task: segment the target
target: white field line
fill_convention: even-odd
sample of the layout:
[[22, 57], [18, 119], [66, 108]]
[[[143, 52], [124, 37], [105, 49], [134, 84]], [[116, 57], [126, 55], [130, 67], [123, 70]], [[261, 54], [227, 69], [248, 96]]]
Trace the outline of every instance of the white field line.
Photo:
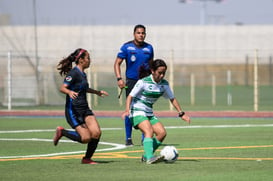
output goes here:
[[[186, 129], [203, 128], [239, 128], [256, 127], [273, 127], [273, 124], [240, 124], [238, 125], [198, 125], [192, 126], [194, 125], [182, 126], [165, 126], [166, 129]], [[56, 130], [54, 129], [43, 129], [39, 130], [14, 130], [0, 131], [0, 134], [7, 133], [25, 133], [30, 132], [28, 133], [39, 132], [53, 132]], [[123, 130], [123, 128], [101, 128], [101, 130]]]
[[[197, 126], [199, 125], [194, 126], [188, 125], [190, 126], [167, 126], [164, 128], [169, 129], [182, 129], [203, 128], [240, 128], [245, 127], [243, 128], [254, 127], [273, 127], [273, 124], [245, 124], [241, 125], [217, 125]], [[0, 156], [0, 159], [17, 158], [22, 158], [41, 157], [56, 156], [61, 155], [65, 155], [78, 154], [85, 153], [85, 151], [75, 151], [71, 152], [67, 152], [55, 153], [36, 155], [15, 156]], [[52, 142], [52, 139], [48, 139], [30, 138], [0, 138], [0, 141], [37, 141]], [[118, 150], [126, 148], [126, 146], [122, 144], [111, 143], [105, 142], [99, 142], [99, 144], [109, 145], [114, 147], [102, 149], [97, 149], [96, 152], [105, 151]], [[47, 129], [41, 130], [43, 129], [39, 130], [16, 130], [4, 131], [0, 131], [0, 134], [10, 133], [14, 133], [41, 132], [53, 132], [56, 130], [54, 129]], [[102, 130], [121, 130], [124, 128], [102, 128]], [[73, 141], [67, 140], [60, 140], [60, 142], [65, 142], [74, 143]]]
[[240, 128], [257, 127], [273, 127], [273, 124], [243, 124], [239, 125], [203, 125], [197, 126], [199, 125], [193, 126], [190, 125], [186, 126], [167, 126], [164, 128], [169, 129], [175, 129], [180, 128], [184, 129], [201, 128]]
[[[38, 130], [12, 130], [8, 131], [10, 130], [4, 131], [0, 131], [0, 135], [2, 133], [27, 133], [42, 132], [54, 132], [57, 130], [53, 129], [38, 129], [40, 130], [36, 129]], [[122, 130], [122, 128], [101, 128], [101, 130]], [[66, 130], [70, 130], [72, 129], [68, 129]]]
[[[80, 154], [87, 152], [85, 151], [74, 151], [72, 152], [66, 152], [54, 153], [46, 154], [34, 155], [16, 156], [0, 156], [0, 159], [4, 159], [19, 158], [26, 158], [41, 157], [56, 156], [63, 155]], [[96, 150], [96, 152], [108, 151], [125, 149], [127, 147], [123, 144], [120, 144], [104, 142], [99, 142], [99, 144], [108, 145], [112, 146], [111, 148], [99, 149]], [[0, 138], [0, 141], [39, 141], [39, 142], [43, 141], [48, 142], [52, 142], [52, 139], [44, 139], [32, 138], [28, 139], [20, 138], [19, 139], [15, 138]], [[60, 142], [66, 142], [75, 143], [75, 142], [68, 140], [60, 140]]]
[[[78, 154], [85, 153], [85, 151], [74, 151], [72, 152], [67, 152], [55, 153], [45, 154], [35, 155], [15, 156], [0, 156], [0, 159], [22, 158], [42, 157], [54, 156], [65, 155]], [[48, 139], [30, 138], [0, 138], [0, 141], [31, 141], [48, 142], [52, 142], [52, 139]], [[99, 142], [99, 144], [108, 145], [112, 146], [111, 148], [97, 149], [96, 152], [109, 151], [123, 149], [127, 147], [123, 144], [120, 144], [104, 142]], [[24, 133], [43, 132], [53, 132], [56, 130], [54, 129], [47, 129], [41, 130], [43, 129], [39, 130], [16, 130], [4, 131], [0, 131], [0, 134], [11, 133]], [[102, 128], [102, 130], [123, 130], [120, 128]], [[61, 140], [58, 142], [75, 143], [77, 143], [76, 142], [69, 140]]]

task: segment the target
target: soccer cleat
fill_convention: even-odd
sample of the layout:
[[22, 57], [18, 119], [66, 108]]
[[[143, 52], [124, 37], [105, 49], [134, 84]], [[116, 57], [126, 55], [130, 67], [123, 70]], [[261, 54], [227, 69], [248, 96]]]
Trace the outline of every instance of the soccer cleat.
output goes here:
[[64, 130], [64, 128], [60, 126], [59, 125], [56, 129], [56, 132], [54, 137], [53, 140], [54, 145], [56, 146], [63, 135], [62, 134], [62, 130]]
[[147, 158], [143, 155], [141, 159], [141, 162], [146, 162], [147, 160]]
[[164, 161], [164, 156], [155, 156], [146, 161], [147, 164], [153, 164], [158, 163]]
[[133, 146], [133, 143], [131, 138], [129, 138], [128, 140], [127, 138], [125, 145], [128, 146]]
[[84, 164], [98, 164], [98, 162], [96, 162], [89, 158], [82, 158], [82, 159], [81, 163]]

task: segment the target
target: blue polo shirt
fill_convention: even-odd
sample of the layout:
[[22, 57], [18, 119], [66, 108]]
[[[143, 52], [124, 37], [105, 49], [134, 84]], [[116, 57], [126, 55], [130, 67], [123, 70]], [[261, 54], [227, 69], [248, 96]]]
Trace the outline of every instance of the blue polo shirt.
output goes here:
[[129, 41], [121, 46], [120, 50], [117, 55], [117, 57], [121, 58], [126, 60], [126, 78], [137, 80], [139, 79], [139, 67], [142, 65], [148, 65], [149, 60], [153, 59], [154, 55], [154, 53], [152, 45], [148, 43], [144, 42], [142, 46], [136, 46], [133, 41]]

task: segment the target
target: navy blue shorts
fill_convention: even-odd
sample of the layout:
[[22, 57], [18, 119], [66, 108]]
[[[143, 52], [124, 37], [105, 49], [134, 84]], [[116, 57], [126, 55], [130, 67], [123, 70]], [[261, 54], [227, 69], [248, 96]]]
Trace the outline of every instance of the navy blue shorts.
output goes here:
[[78, 126], [84, 124], [85, 124], [85, 119], [87, 116], [94, 115], [94, 113], [88, 108], [89, 109], [80, 110], [76, 110], [72, 108], [67, 108], [66, 107], [65, 112], [66, 119], [69, 125], [74, 129]]

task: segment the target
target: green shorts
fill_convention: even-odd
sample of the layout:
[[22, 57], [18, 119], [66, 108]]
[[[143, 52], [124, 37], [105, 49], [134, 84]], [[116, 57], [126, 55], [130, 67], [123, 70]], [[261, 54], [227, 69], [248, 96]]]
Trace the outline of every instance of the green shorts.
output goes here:
[[152, 125], [153, 125], [159, 122], [160, 121], [156, 118], [158, 117], [152, 116], [147, 116], [137, 115], [139, 116], [131, 117], [130, 120], [132, 124], [135, 129], [140, 129], [138, 128], [138, 124], [139, 124], [144, 121], [147, 120], [149, 120], [151, 124]]

